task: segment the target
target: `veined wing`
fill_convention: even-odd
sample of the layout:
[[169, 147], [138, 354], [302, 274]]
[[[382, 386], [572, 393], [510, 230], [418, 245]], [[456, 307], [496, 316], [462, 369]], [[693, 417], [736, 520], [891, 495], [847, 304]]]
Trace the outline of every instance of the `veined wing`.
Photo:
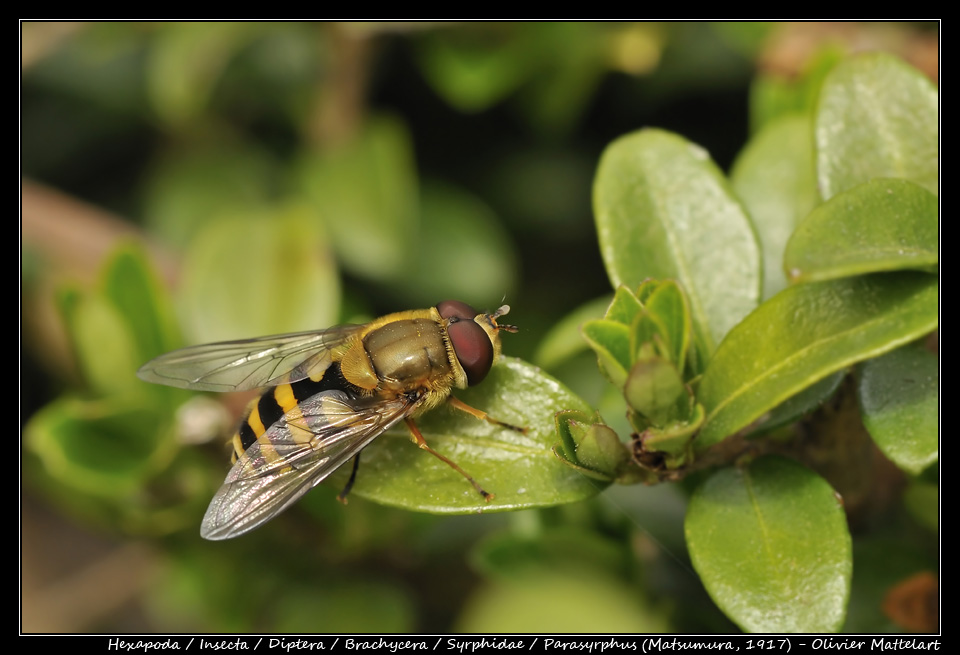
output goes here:
[[309, 331], [194, 346], [167, 353], [152, 360], [139, 369], [138, 376], [145, 381], [193, 390], [222, 392], [249, 390], [319, 376], [332, 362], [336, 353], [346, 348], [350, 337], [364, 327], [360, 325], [342, 325], [319, 331]]
[[294, 408], [268, 430], [238, 459], [209, 505], [201, 526], [201, 536], [213, 540], [227, 539], [246, 533], [274, 517], [287, 508], [349, 460], [390, 427], [410, 413], [416, 403], [404, 397], [386, 401], [369, 398], [355, 398], [340, 390], [329, 390], [317, 394]]

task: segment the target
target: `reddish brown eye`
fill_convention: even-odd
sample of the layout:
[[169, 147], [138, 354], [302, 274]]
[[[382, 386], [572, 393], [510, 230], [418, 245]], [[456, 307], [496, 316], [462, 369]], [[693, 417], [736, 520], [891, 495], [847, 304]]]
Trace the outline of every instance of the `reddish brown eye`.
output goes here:
[[466, 373], [469, 385], [475, 385], [484, 379], [492, 366], [494, 353], [492, 344], [486, 332], [476, 323], [471, 320], [461, 320], [449, 324], [448, 331], [457, 359]]
[[478, 312], [473, 308], [464, 302], [452, 300], [447, 300], [440, 303], [436, 306], [442, 318], [450, 319], [454, 318], [471, 321], [477, 316]]

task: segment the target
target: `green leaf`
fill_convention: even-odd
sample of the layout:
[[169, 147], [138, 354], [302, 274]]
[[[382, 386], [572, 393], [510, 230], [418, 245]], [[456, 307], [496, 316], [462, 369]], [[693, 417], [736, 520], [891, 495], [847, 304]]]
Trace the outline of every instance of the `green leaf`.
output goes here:
[[859, 378], [858, 391], [864, 424], [879, 448], [897, 465], [915, 476], [938, 460], [938, 429], [939, 367], [937, 357], [918, 344], [912, 344], [866, 362], [862, 365]]
[[784, 256], [784, 269], [792, 281], [807, 281], [822, 280], [874, 272], [907, 269], [935, 271], [938, 263], [938, 201], [935, 195], [907, 180], [889, 179], [875, 179], [835, 196], [815, 209], [798, 227], [788, 242]]
[[[425, 439], [431, 447], [455, 461], [485, 489], [497, 496], [491, 502], [485, 501], [466, 479], [446, 464], [412, 444], [406, 426], [391, 430], [364, 450], [353, 494], [387, 505], [418, 511], [442, 514], [458, 514], [505, 511], [533, 507], [543, 507], [583, 500], [602, 491], [607, 485], [587, 478], [558, 459], [552, 449], [558, 438], [553, 415], [560, 410], [575, 409], [591, 414], [590, 408], [556, 381], [533, 366], [513, 358], [504, 358], [481, 385], [455, 394], [459, 399], [499, 420], [528, 428], [526, 434], [492, 425], [445, 406], [416, 419]], [[333, 485], [344, 485], [348, 466], [335, 475]]]
[[372, 120], [349, 141], [322, 151], [307, 153], [298, 164], [297, 174], [300, 188], [314, 210], [325, 223], [339, 260], [352, 272], [363, 277], [377, 280], [392, 279], [405, 274], [407, 265], [416, 257], [415, 241], [419, 232], [419, 216], [418, 183], [412, 143], [405, 125], [398, 119], [379, 117]]
[[625, 381], [633, 359], [630, 351], [631, 343], [629, 327], [620, 323], [603, 319], [586, 322], [582, 329], [584, 338], [597, 354], [601, 369], [611, 382], [617, 387], [622, 387]]
[[825, 377], [859, 361], [876, 356], [928, 333], [936, 327], [938, 319], [938, 286], [936, 278], [925, 274], [905, 272], [893, 274], [879, 274], [789, 287], [759, 307], [729, 334], [709, 364], [698, 389], [698, 399], [706, 408], [707, 418], [694, 446], [699, 450], [705, 449], [748, 425], [787, 399]]
[[644, 310], [635, 319], [630, 329], [630, 358], [629, 365], [633, 365], [638, 359], [643, 359], [659, 355], [669, 358], [670, 352], [667, 342], [669, 338], [664, 336], [667, 331], [666, 325], [660, 317]]
[[191, 339], [198, 343], [250, 337], [326, 327], [336, 322], [339, 311], [339, 281], [335, 264], [322, 239], [322, 230], [302, 208], [291, 208], [275, 214], [254, 213], [217, 221], [206, 226], [192, 241], [184, 265], [181, 304]]
[[47, 405], [31, 418], [25, 429], [26, 444], [43, 463], [48, 473], [62, 484], [85, 493], [113, 498], [119, 494], [137, 491], [147, 476], [154, 473], [169, 461], [177, 447], [167, 431], [159, 429], [163, 420], [153, 409], [130, 403], [130, 399], [116, 397], [105, 400], [91, 400], [63, 397]]
[[683, 289], [674, 281], [668, 280], [660, 283], [644, 302], [647, 311], [658, 319], [657, 324], [664, 326], [660, 334], [669, 353], [670, 359], [677, 367], [678, 371], [682, 374], [686, 359], [690, 338], [691, 325], [689, 311]]
[[749, 212], [762, 249], [764, 286], [763, 297], [768, 298], [787, 286], [782, 264], [784, 249], [797, 224], [815, 207], [819, 200], [815, 176], [811, 119], [805, 115], [790, 114], [768, 123], [747, 145], [738, 157], [731, 173], [731, 184]]
[[793, 461], [768, 456], [754, 462], [746, 469], [727, 468], [716, 472], [700, 485], [691, 498], [685, 521], [685, 531], [692, 562], [711, 597], [724, 612], [746, 632], [837, 632], [843, 623], [850, 592], [852, 569], [851, 541], [842, 504], [830, 485], [816, 474]]
[[107, 263], [103, 275], [104, 294], [119, 311], [130, 327], [132, 337], [136, 343], [139, 358], [144, 362], [153, 357], [177, 347], [182, 344], [170, 298], [154, 273], [143, 250], [137, 245], [129, 244], [117, 248]]
[[602, 255], [612, 284], [636, 288], [645, 278], [677, 279], [686, 291], [700, 349], [708, 356], [726, 333], [758, 303], [761, 280], [759, 247], [747, 217], [729, 189], [721, 173], [705, 151], [674, 134], [649, 128], [623, 137], [608, 146], [601, 159], [594, 187], [594, 208]]
[[646, 303], [652, 294], [659, 288], [660, 284], [658, 280], [651, 278], [647, 278], [638, 286], [635, 295], [636, 299], [641, 303]]
[[932, 83], [918, 71], [888, 54], [876, 53], [851, 58], [842, 62], [827, 76], [820, 94], [815, 123], [818, 178], [822, 196], [825, 200], [876, 177], [909, 179], [936, 194], [938, 190], [938, 92]]
[[111, 301], [95, 291], [84, 293], [74, 290], [66, 290], [60, 294], [60, 305], [77, 360], [86, 382], [95, 393], [100, 395], [123, 394], [143, 387], [137, 382], [136, 371], [144, 360], [140, 353], [129, 325], [122, 314]]
[[[621, 284], [615, 289], [614, 296], [607, 309], [604, 318], [608, 320], [617, 322], [628, 326], [632, 325], [637, 314], [643, 310], [642, 301], [631, 290]], [[641, 285], [641, 288], [650, 292], [656, 288], [656, 281], [648, 280], [646, 284]]]

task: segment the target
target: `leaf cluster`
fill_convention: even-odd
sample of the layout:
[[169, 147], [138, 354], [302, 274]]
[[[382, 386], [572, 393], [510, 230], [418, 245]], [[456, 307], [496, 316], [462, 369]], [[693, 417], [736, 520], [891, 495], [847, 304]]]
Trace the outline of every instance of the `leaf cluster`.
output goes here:
[[[851, 436], [822, 425], [817, 440], [782, 428], [820, 406], [837, 391], [841, 377], [855, 366], [855, 389], [862, 421], [877, 447], [906, 474], [919, 475], [937, 461], [937, 358], [915, 343], [938, 326], [937, 90], [922, 75], [891, 56], [875, 54], [842, 59], [817, 81], [815, 103], [809, 113], [770, 115], [739, 158], [728, 181], [701, 148], [674, 134], [650, 128], [617, 139], [603, 154], [595, 180], [594, 205], [601, 250], [615, 294], [603, 318], [583, 323], [583, 336], [596, 353], [603, 373], [622, 395], [631, 432], [631, 476], [621, 458], [608, 475], [622, 482], [665, 480], [702, 470], [685, 517], [686, 542], [694, 565], [713, 600], [745, 631], [837, 631], [844, 623], [853, 570], [851, 536], [834, 487], [846, 494], [850, 470], [869, 466], [869, 460], [847, 458]], [[576, 429], [583, 434], [610, 429], [594, 418]], [[839, 478], [828, 471], [848, 468]], [[572, 465], [578, 451], [567, 450]], [[791, 453], [792, 460], [769, 453]]]

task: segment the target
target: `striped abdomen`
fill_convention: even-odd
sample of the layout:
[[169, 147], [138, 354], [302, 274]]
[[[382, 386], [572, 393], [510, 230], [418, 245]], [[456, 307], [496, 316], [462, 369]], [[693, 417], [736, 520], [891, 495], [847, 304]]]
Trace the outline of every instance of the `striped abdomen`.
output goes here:
[[346, 391], [351, 387], [342, 377], [339, 363], [335, 362], [324, 373], [323, 377], [318, 381], [307, 378], [293, 383], [283, 384], [269, 389], [248, 405], [247, 411], [232, 441], [234, 452], [232, 458], [233, 463], [268, 430], [288, 412], [318, 393], [335, 390]]

